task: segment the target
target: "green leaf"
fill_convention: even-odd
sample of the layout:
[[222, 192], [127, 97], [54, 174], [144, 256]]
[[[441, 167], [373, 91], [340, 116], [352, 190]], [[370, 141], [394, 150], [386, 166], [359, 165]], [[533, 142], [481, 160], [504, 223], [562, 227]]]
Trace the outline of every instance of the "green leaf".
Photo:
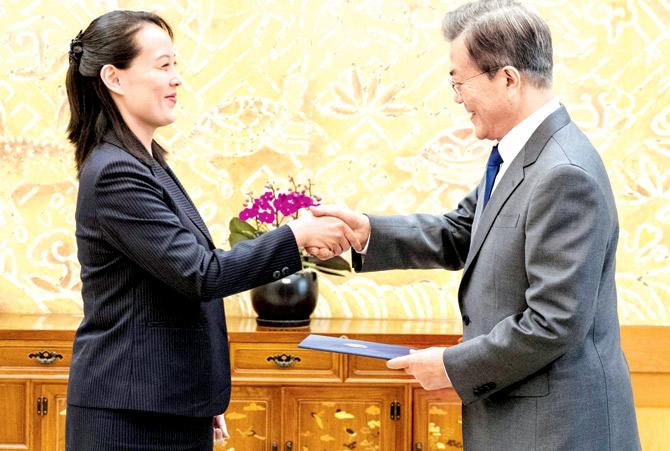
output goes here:
[[346, 276], [343, 272], [333, 271], [323, 267], [317, 266], [315, 264], [315, 269], [320, 272], [331, 275], [340, 277], [344, 277]]
[[336, 276], [341, 277], [345, 277], [345, 273], [341, 271], [332, 270], [328, 268], [322, 267], [316, 264], [310, 262], [305, 259], [304, 261], [303, 259], [303, 268], [311, 268], [318, 271], [322, 273]]
[[235, 245], [237, 242], [245, 240], [253, 239], [263, 234], [251, 225], [243, 221], [236, 217], [235, 217], [230, 220], [229, 225], [230, 234], [228, 239], [231, 247]]
[[229, 235], [229, 243], [232, 248], [236, 243], [237, 243], [241, 241], [252, 239], [247, 236], [240, 233], [239, 233], [234, 232]]
[[351, 271], [351, 266], [344, 258], [337, 256], [327, 260], [320, 260], [314, 257], [309, 256], [306, 260], [309, 262], [320, 268], [326, 268], [331, 270], [340, 271]]
[[229, 229], [231, 233], [238, 233], [249, 237], [250, 240], [258, 236], [259, 234], [257, 229], [248, 223], [241, 220], [237, 217], [233, 217], [230, 221], [229, 225]]

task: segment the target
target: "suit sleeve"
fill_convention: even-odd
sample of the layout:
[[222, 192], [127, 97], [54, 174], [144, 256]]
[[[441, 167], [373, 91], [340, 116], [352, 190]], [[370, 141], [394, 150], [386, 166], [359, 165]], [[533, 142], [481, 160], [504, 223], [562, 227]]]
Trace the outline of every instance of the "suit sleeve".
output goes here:
[[426, 269], [441, 268], [453, 270], [461, 269], [465, 262], [470, 244], [471, 230], [477, 198], [477, 190], [474, 190], [465, 197], [454, 211], [441, 216], [422, 214], [403, 216], [370, 216], [371, 231], [368, 249], [364, 257], [352, 250], [352, 262], [356, 272], [366, 272], [396, 269]]
[[529, 206], [525, 228], [526, 237], [524, 258], [529, 285], [525, 294], [527, 308], [523, 312], [506, 318], [493, 327], [491, 332], [446, 349], [443, 356], [445, 367], [454, 387], [465, 404], [487, 397], [538, 372], [565, 353], [574, 343], [582, 343], [594, 319], [597, 295], [612, 228], [612, 213], [602, 190], [594, 178], [579, 167], [564, 165], [552, 169], [534, 188]]
[[285, 226], [265, 234], [256, 239], [238, 243], [232, 250], [209, 249], [198, 243], [195, 236], [180, 221], [163, 199], [163, 192], [148, 169], [141, 165], [125, 161], [117, 161], [106, 166], [100, 173], [95, 184], [96, 219], [105, 239], [120, 252], [153, 276], [187, 297], [202, 300], [224, 297], [273, 281], [278, 270], [282, 276], [302, 269], [298, 247], [290, 228]]

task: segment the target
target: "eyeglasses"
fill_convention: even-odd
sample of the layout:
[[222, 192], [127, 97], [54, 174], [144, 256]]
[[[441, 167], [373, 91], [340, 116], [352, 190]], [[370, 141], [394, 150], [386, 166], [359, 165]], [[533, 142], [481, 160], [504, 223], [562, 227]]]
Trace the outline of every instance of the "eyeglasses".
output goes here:
[[492, 69], [478, 73], [478, 74], [471, 76], [460, 82], [456, 82], [450, 77], [448, 82], [452, 85], [451, 86], [455, 93], [459, 96], [461, 95], [460, 89], [462, 85], [466, 83], [466, 82], [475, 78], [481, 75], [493, 72], [498, 70], [501, 68], [492, 68]]

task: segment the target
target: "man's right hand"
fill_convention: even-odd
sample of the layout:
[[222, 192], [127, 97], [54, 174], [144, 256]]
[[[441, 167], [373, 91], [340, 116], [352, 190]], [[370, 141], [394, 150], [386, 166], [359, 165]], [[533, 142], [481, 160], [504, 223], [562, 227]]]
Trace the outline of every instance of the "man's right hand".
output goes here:
[[[351, 245], [357, 252], [361, 252], [366, 246], [368, 242], [371, 228], [369, 218], [365, 215], [341, 206], [320, 206], [316, 207], [311, 207], [310, 210], [315, 217], [333, 217], [341, 220], [348, 225], [353, 232], [356, 238], [356, 244], [350, 240]], [[306, 250], [311, 254], [322, 259], [323, 250], [315, 247], [307, 247]]]

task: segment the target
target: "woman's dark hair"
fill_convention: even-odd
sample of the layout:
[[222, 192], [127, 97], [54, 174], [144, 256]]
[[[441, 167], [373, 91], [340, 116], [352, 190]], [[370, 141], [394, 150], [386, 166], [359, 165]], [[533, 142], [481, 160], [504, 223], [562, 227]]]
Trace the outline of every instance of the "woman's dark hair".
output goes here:
[[[139, 140], [124, 121], [100, 75], [101, 68], [108, 63], [120, 69], [127, 69], [140, 50], [135, 38], [136, 33], [146, 24], [153, 24], [163, 29], [173, 38], [172, 29], [164, 19], [153, 13], [137, 11], [112, 11], [97, 18], [71, 42], [69, 56], [70, 61], [66, 79], [66, 86], [71, 115], [67, 130], [68, 138], [75, 146], [75, 162], [79, 174], [88, 155], [102, 140], [103, 136], [111, 130], [121, 142], [127, 151], [143, 161], [149, 161], [149, 157]], [[164, 164], [164, 150], [159, 146], [152, 146], [153, 155], [159, 163]]]

